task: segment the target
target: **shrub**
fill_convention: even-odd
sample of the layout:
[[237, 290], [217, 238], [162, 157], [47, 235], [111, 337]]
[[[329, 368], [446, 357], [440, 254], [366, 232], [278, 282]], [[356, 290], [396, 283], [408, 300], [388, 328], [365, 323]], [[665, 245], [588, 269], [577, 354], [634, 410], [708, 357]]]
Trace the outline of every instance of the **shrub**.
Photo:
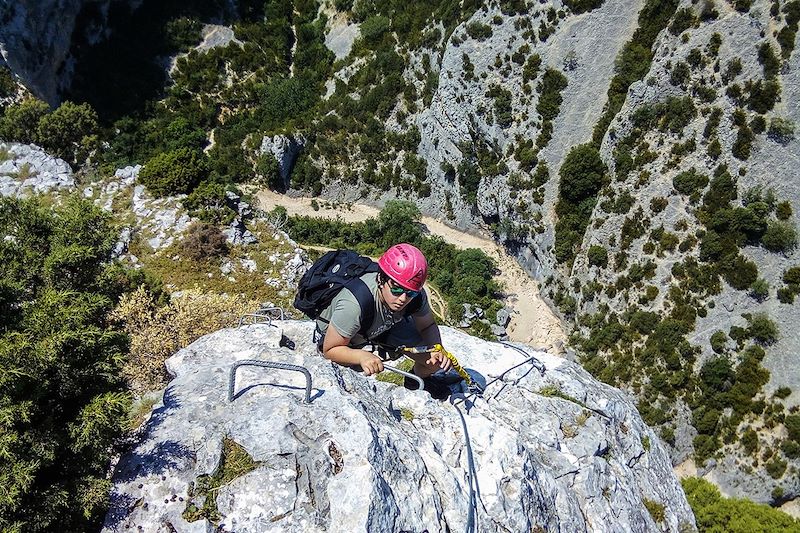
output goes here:
[[780, 61], [768, 41], [764, 41], [758, 48], [758, 60], [763, 69], [765, 79], [769, 80], [777, 77], [780, 67]]
[[13, 104], [7, 107], [4, 114], [0, 119], [0, 138], [7, 141], [14, 141], [27, 144], [30, 143], [38, 143], [37, 131], [39, 122], [50, 110], [49, 105], [40, 100], [33, 98], [28, 98], [17, 104]]
[[740, 160], [747, 160], [751, 154], [752, 143], [754, 139], [754, 134], [748, 125], [745, 123], [739, 126], [736, 139], [733, 144], [731, 151], [733, 156]]
[[466, 31], [469, 36], [474, 39], [481, 41], [485, 40], [491, 37], [493, 33], [491, 27], [476, 21], [471, 23], [466, 26]]
[[772, 109], [780, 95], [781, 88], [779, 83], [775, 80], [769, 80], [765, 81], [759, 80], [751, 85], [749, 95], [747, 99], [747, 104], [750, 109], [758, 113], [762, 114], [766, 113]]
[[153, 195], [160, 196], [188, 193], [206, 177], [208, 171], [205, 156], [200, 152], [184, 148], [160, 154], [154, 157], [143, 166], [139, 174], [139, 180]]
[[123, 373], [133, 391], [140, 394], [163, 387], [170, 380], [163, 363], [166, 359], [201, 336], [234, 324], [242, 315], [253, 312], [259, 307], [258, 302], [225, 295], [204, 294], [198, 289], [183, 290], [180, 297], [174, 298], [165, 305], [159, 305], [154, 296], [141, 286], [135, 291], [122, 297], [111, 316], [113, 320], [122, 326], [130, 339], [130, 358], [123, 368]]
[[710, 338], [710, 344], [714, 352], [718, 354], [722, 354], [725, 350], [727, 343], [728, 338], [726, 334], [722, 331], [717, 330]]
[[676, 36], [679, 35], [691, 27], [696, 24], [696, 17], [692, 8], [682, 8], [675, 12], [672, 22], [669, 26], [669, 32]]
[[98, 118], [96, 113], [89, 104], [75, 104], [71, 102], [64, 102], [57, 109], [41, 118], [37, 126], [37, 139], [46, 149], [55, 155], [73, 164], [77, 164], [81, 155], [87, 155], [86, 150], [90, 148], [92, 141], [88, 137], [98, 129]]
[[124, 333], [108, 323], [107, 315], [116, 300], [136, 275], [111, 262], [111, 253], [117, 238], [108, 215], [87, 200], [73, 199], [51, 211], [37, 200], [21, 201], [0, 198], [0, 234], [11, 237], [0, 241], [0, 256], [4, 267], [0, 271], [0, 359], [2, 366], [3, 437], [0, 441], [0, 529], [11, 531], [87, 531], [100, 529], [111, 485], [106, 476], [116, 440], [122, 435], [130, 400], [119, 373], [128, 347]]
[[567, 155], [560, 170], [559, 199], [556, 205], [556, 212], [559, 217], [555, 229], [555, 255], [559, 263], [570, 262], [574, 259], [576, 249], [590, 220], [592, 209], [597, 201], [596, 196], [605, 182], [606, 168], [596, 148], [590, 144], [573, 147]]
[[597, 245], [591, 245], [587, 253], [587, 256], [589, 264], [603, 268], [607, 267], [608, 261], [608, 253], [605, 247]]
[[695, 192], [699, 192], [705, 188], [709, 181], [706, 175], [698, 172], [692, 167], [690, 170], [680, 173], [673, 178], [673, 186], [675, 190], [684, 195], [690, 195]]
[[766, 232], [761, 239], [762, 245], [767, 249], [773, 252], [785, 254], [794, 250], [797, 246], [797, 234], [794, 225], [788, 222], [779, 220], [777, 221], [769, 221]]
[[183, 201], [183, 205], [189, 210], [189, 215], [200, 219], [211, 224], [228, 224], [233, 220], [237, 213], [231, 206], [227, 194], [227, 188], [223, 185], [219, 183], [208, 181], [204, 181], [190, 193], [188, 197]]
[[749, 324], [748, 329], [749, 336], [762, 345], [770, 345], [775, 343], [778, 338], [778, 328], [774, 321], [772, 321], [766, 313], [754, 313], [748, 320]]
[[800, 415], [796, 414], [790, 414], [785, 417], [784, 421], [784, 425], [788, 433], [789, 439], [797, 443], [800, 443]]
[[390, 30], [391, 23], [390, 19], [381, 15], [375, 15], [365, 20], [360, 26], [361, 38], [367, 43], [371, 45], [378, 43], [386, 32]]
[[574, 14], [578, 14], [592, 10], [598, 8], [603, 5], [603, 0], [566, 0], [565, 3], [570, 9]]
[[786, 470], [787, 462], [777, 457], [767, 462], [765, 466], [767, 473], [774, 479], [778, 479], [782, 477]]
[[729, 256], [724, 259], [720, 265], [724, 279], [734, 288], [738, 290], [745, 290], [749, 287], [756, 281], [758, 274], [758, 270], [757, 265], [740, 254], [731, 257]]
[[756, 300], [762, 302], [768, 298], [769, 294], [769, 284], [764, 278], [759, 278], [751, 285], [750, 290], [750, 296]]
[[767, 134], [769, 138], [782, 144], [786, 144], [794, 138], [794, 124], [791, 120], [779, 117], [773, 117], [770, 122]]
[[216, 226], [201, 222], [192, 224], [189, 228], [186, 235], [180, 243], [180, 249], [186, 256], [195, 261], [206, 261], [226, 254], [229, 248], [224, 234]]

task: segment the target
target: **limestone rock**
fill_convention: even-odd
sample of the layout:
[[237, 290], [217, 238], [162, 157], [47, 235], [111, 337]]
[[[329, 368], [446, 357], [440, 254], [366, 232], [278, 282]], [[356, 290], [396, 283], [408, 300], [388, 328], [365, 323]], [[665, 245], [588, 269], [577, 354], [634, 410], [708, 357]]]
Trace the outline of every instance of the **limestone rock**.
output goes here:
[[26, 197], [35, 194], [43, 194], [63, 190], [69, 191], [75, 187], [75, 182], [71, 168], [66, 162], [50, 155], [38, 146], [15, 143], [0, 143], [0, 150], [6, 153], [6, 159], [0, 162], [0, 196]]
[[[547, 354], [483, 341], [443, 327], [443, 343], [458, 356], [476, 381], [487, 384], [484, 397], [451, 404], [434, 400], [427, 394], [369, 378], [317, 356], [311, 340], [312, 322], [276, 321], [272, 327], [264, 324], [222, 330], [199, 339], [170, 358], [166, 365], [174, 377], [147, 423], [141, 441], [118, 462], [113, 477], [112, 501], [103, 532], [170, 529], [180, 531], [324, 531], [373, 532], [465, 530], [469, 513], [469, 459], [465, 438], [470, 441], [480, 498], [475, 519], [479, 531], [528, 531], [538, 528], [548, 531], [677, 531], [694, 527], [694, 519], [659, 438], [642, 422], [630, 397], [593, 379], [577, 365]], [[240, 445], [256, 462], [256, 468], [214, 492], [220, 520], [215, 526], [202, 519], [189, 523], [182, 517], [190, 500], [201, 506], [201, 497], [188, 495], [200, 475], [212, 474], [218, 466], [224, 437]], [[303, 403], [305, 380], [300, 373], [253, 367], [238, 369], [233, 403], [227, 400], [231, 365], [247, 358], [302, 365], [312, 374], [311, 404]], [[543, 375], [525, 363], [495, 382], [493, 377], [534, 355], [547, 367]], [[664, 520], [657, 525], [643, 504], [648, 500], [664, 506]], [[453, 385], [454, 398], [463, 398], [463, 386]], [[295, 343], [295, 351], [283, 347], [286, 337]], [[464, 416], [468, 437], [462, 426], [459, 412]]]
[[305, 139], [301, 137], [293, 137], [282, 135], [276, 135], [274, 136], [265, 136], [258, 151], [259, 154], [272, 154], [278, 162], [279, 171], [285, 187], [288, 189], [290, 184], [289, 180], [292, 169], [305, 143]]

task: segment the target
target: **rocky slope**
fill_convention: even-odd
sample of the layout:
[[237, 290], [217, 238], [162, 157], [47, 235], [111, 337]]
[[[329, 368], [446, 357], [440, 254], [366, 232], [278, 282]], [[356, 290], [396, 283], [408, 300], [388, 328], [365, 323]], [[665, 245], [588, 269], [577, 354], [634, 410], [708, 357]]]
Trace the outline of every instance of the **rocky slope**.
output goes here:
[[[310, 341], [311, 323], [285, 321], [221, 330], [191, 344], [166, 362], [174, 378], [142, 432], [142, 440], [120, 460], [114, 472], [113, 502], [103, 531], [150, 530], [207, 531], [211, 522], [224, 531], [430, 531], [463, 530], [469, 519], [469, 453], [457, 408], [418, 393], [334, 365], [317, 355]], [[695, 523], [662, 444], [640, 419], [629, 397], [594, 380], [578, 366], [521, 344], [518, 348], [482, 341], [448, 328], [444, 329], [444, 341], [478, 382], [490, 382], [483, 398], [456, 401], [463, 415], [474, 461], [477, 507], [474, 524], [482, 531], [684, 531]], [[231, 365], [250, 358], [305, 366], [312, 375], [311, 404], [303, 403], [305, 381], [301, 374], [246, 366], [238, 370], [233, 402], [227, 401]], [[230, 469], [234, 450], [239, 454], [239, 463], [250, 465], [207, 494], [205, 475], [217, 479]], [[534, 355], [546, 367], [541, 373], [525, 363], [492, 383], [494, 377]], [[252, 459], [242, 461], [242, 448]], [[452, 399], [461, 398], [458, 385]]]

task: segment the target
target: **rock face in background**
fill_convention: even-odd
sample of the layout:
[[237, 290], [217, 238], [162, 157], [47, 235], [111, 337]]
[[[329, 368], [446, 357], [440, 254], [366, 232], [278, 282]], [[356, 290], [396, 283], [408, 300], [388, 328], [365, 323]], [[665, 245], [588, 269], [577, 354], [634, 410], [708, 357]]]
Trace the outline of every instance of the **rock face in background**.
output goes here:
[[258, 151], [259, 155], [271, 154], [276, 160], [278, 164], [278, 170], [286, 188], [288, 189], [290, 184], [290, 175], [296, 161], [306, 141], [302, 137], [296, 138], [284, 135], [276, 135], [274, 136], [265, 136]]
[[59, 90], [69, 85], [71, 78], [68, 56], [77, 18], [85, 6], [90, 5], [99, 25], [93, 31], [101, 31], [102, 23], [111, 0], [14, 0], [0, 4], [0, 52], [3, 60], [33, 94], [54, 106], [59, 103]]
[[[537, 111], [538, 93], [535, 87], [530, 97], [523, 92], [523, 65], [512, 63], [508, 74], [495, 67], [496, 55], [501, 57], [527, 44], [531, 54], [540, 54], [542, 70], [549, 67], [564, 73], [569, 83], [562, 93], [561, 110], [553, 125], [553, 138], [538, 157], [550, 167], [551, 180], [546, 184], [545, 201], [540, 208], [531, 202], [530, 207], [543, 215], [541, 226], [546, 229], [533, 237], [534, 260], [528, 247], [522, 247], [521, 258], [536, 277], [541, 280], [555, 273], [555, 263], [549, 251], [553, 244], [554, 206], [557, 193], [557, 171], [568, 150], [574, 145], [591, 140], [592, 130], [603, 109], [616, 55], [636, 28], [638, 12], [642, 4], [640, 0], [606, 1], [599, 9], [560, 21], [546, 42], [529, 41], [515, 27], [516, 17], [503, 16], [498, 6], [479, 11], [455, 30], [441, 57], [439, 84], [430, 107], [419, 114], [416, 119], [422, 138], [418, 153], [428, 161], [428, 171], [433, 193], [428, 203], [432, 211], [441, 213], [445, 192], [449, 190], [454, 209], [454, 223], [462, 227], [473, 225], [475, 215], [442, 171], [442, 162], [457, 168], [464, 156], [458, 143], [472, 145], [479, 140], [495, 146], [501, 155], [520, 138], [534, 140], [539, 133], [541, 122]], [[509, 197], [508, 176], [519, 168], [514, 158], [504, 157], [509, 169], [505, 175], [483, 181], [478, 194], [480, 215], [494, 220], [511, 216], [517, 201]], [[507, 128], [488, 120], [490, 115], [478, 110], [492, 107], [492, 100], [484, 94], [493, 83], [511, 91], [514, 122]], [[492, 26], [492, 36], [485, 40], [477, 40], [469, 37], [464, 28], [475, 22]], [[530, 8], [534, 28], [552, 5], [548, 4]], [[466, 76], [463, 55], [468, 56], [474, 68], [474, 77]], [[494, 16], [501, 16], [503, 22], [499, 25], [492, 24]]]
[[[333, 364], [318, 356], [310, 340], [312, 323], [280, 320], [271, 326], [265, 324], [222, 330], [198, 340], [169, 359], [166, 366], [175, 377], [147, 423], [140, 443], [116, 465], [111, 507], [103, 531], [151, 530], [204, 531], [214, 527], [201, 517], [190, 524], [191, 512], [203, 506], [202, 476], [215, 473], [221, 460], [224, 439], [231, 439], [251, 455], [256, 467], [213, 492], [221, 531], [459, 531], [465, 528], [469, 514], [468, 455], [460, 417], [454, 406]], [[654, 531], [676, 531], [694, 528], [694, 519], [660, 442], [639, 417], [629, 397], [593, 379], [577, 365], [544, 353], [526, 354], [500, 344], [482, 341], [445, 327], [444, 342], [478, 381], [486, 381], [535, 354], [546, 368], [542, 376], [527, 363], [508, 373], [502, 381], [489, 384], [483, 398], [461, 404], [473, 453], [480, 495], [475, 523], [479, 531]], [[303, 403], [305, 380], [300, 373], [253, 367], [238, 369], [234, 402], [227, 402], [230, 365], [248, 358], [305, 365], [313, 375], [312, 404]], [[663, 510], [663, 518], [656, 522], [645, 507]], [[295, 350], [284, 348], [286, 337], [295, 342]]]

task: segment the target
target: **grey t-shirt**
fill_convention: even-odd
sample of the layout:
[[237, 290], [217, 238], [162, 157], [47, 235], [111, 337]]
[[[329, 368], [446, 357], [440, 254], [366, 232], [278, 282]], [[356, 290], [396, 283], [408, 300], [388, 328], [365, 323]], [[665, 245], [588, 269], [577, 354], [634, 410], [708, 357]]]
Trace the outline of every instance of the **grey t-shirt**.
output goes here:
[[[357, 299], [349, 289], [342, 289], [334, 298], [331, 303], [320, 315], [321, 320], [316, 321], [318, 329], [324, 335], [330, 322], [344, 338], [350, 338], [350, 346], [358, 346], [368, 343], [367, 339], [356, 333], [361, 329], [360, 318], [361, 311]], [[368, 273], [360, 276], [372, 293], [375, 304], [375, 310], [373, 322], [367, 330], [367, 336], [372, 339], [389, 330], [395, 325], [403, 321], [405, 316], [403, 311], [393, 313], [380, 301], [377, 273]], [[423, 298], [422, 304], [419, 309], [413, 316], [422, 316], [430, 312], [430, 308], [426, 292], [422, 290], [416, 298]]]

